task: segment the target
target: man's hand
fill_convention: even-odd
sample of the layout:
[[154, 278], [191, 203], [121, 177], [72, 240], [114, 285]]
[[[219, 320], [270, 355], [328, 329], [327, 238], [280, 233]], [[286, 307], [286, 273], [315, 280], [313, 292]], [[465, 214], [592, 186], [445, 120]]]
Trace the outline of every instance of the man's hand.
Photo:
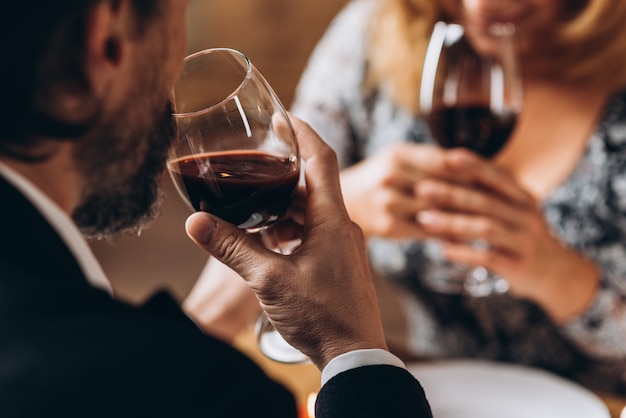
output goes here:
[[379, 313], [375, 291], [371, 276], [362, 232], [349, 218], [343, 203], [338, 177], [338, 166], [335, 154], [305, 123], [294, 119], [293, 124], [305, 164], [305, 175], [307, 196], [301, 245], [289, 256], [277, 254], [234, 226], [203, 212], [194, 213], [188, 220], [186, 226], [189, 236], [201, 247], [242, 276], [257, 296], [272, 323], [287, 341], [307, 355], [321, 369], [334, 357], [352, 350], [376, 348], [387, 349]]

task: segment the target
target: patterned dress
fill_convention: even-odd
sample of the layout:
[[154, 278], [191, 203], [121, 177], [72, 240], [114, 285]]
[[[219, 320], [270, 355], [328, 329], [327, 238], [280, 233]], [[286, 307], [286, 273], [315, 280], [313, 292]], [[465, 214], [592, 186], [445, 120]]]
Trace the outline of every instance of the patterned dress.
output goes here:
[[[543, 213], [554, 234], [564, 242], [596, 262], [602, 271], [600, 286], [587, 310], [566, 324], [555, 325], [536, 304], [504, 294], [478, 298], [435, 292], [430, 283], [434, 277], [450, 273], [451, 266], [435, 257], [434, 243], [427, 241], [394, 241], [377, 238], [369, 242], [370, 255], [374, 270], [407, 288], [403, 307], [409, 320], [408, 352], [421, 358], [482, 358], [530, 365], [547, 369], [582, 383], [589, 388], [626, 396], [626, 91], [614, 96], [608, 103], [601, 120], [590, 137], [584, 154], [569, 177], [543, 201]], [[376, 14], [377, 0], [353, 0], [335, 19], [317, 46], [301, 79], [293, 106], [293, 113], [310, 123], [337, 152], [341, 166], [345, 167], [368, 157], [394, 143], [405, 142], [432, 143], [425, 123], [410, 112], [396, 106], [383, 84], [374, 90], [363, 88], [368, 66], [366, 50], [369, 24]]]

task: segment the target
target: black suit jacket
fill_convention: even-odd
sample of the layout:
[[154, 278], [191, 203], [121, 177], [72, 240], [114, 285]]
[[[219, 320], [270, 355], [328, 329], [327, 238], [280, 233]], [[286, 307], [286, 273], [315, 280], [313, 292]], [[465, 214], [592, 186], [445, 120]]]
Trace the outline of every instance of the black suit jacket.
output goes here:
[[[16, 190], [0, 177], [0, 418], [79, 417], [83, 418], [112, 417], [247, 417], [258, 416], [295, 418], [297, 414], [293, 397], [286, 389], [270, 379], [246, 356], [219, 340], [203, 334], [184, 314], [172, 298], [165, 293], [157, 294], [142, 307], [134, 307], [114, 300], [107, 294], [90, 286], [73, 256], [57, 234], [32, 205]], [[369, 366], [342, 373], [326, 384], [318, 396], [317, 417], [430, 417], [430, 411], [421, 388], [408, 372], [391, 366]]]

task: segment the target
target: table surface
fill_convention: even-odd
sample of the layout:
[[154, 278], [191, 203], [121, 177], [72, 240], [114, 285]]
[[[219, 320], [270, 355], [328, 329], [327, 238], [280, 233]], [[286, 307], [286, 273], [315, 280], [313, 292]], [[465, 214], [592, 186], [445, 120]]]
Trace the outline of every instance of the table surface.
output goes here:
[[[311, 364], [297, 365], [288, 365], [275, 362], [265, 357], [256, 346], [251, 325], [235, 341], [236, 346], [251, 357], [271, 376], [276, 380], [281, 382], [292, 391], [300, 405], [305, 405], [310, 394], [315, 393], [319, 390], [321, 373]], [[406, 322], [403, 317], [403, 313], [397, 300], [396, 290], [386, 282], [375, 278], [376, 288], [382, 315], [383, 323], [390, 347], [402, 347], [405, 342], [405, 330]], [[600, 393], [595, 393], [608, 407], [612, 418], [619, 418], [622, 411], [626, 406], [626, 399]], [[403, 358], [402, 353], [395, 350], [396, 354]]]
[[[243, 331], [235, 341], [235, 346], [255, 360], [269, 375], [289, 388], [294, 394], [299, 405], [304, 406], [311, 394], [315, 394], [319, 390], [321, 374], [313, 364], [290, 365], [278, 363], [267, 358], [257, 349], [252, 325]], [[404, 332], [406, 323], [395, 293], [397, 290], [385, 282], [375, 278], [376, 288], [382, 315], [383, 323], [390, 347], [399, 347], [403, 346], [405, 338]], [[607, 406], [612, 418], [622, 418], [621, 413], [626, 407], [626, 399], [601, 393], [595, 393]], [[396, 354], [402, 358], [402, 353], [395, 349]]]
[[[235, 347], [245, 353], [264, 369], [267, 374], [291, 390], [298, 404], [302, 408], [306, 408], [307, 403], [310, 395], [314, 395], [319, 391], [321, 379], [321, 374], [315, 366], [311, 363], [290, 365], [276, 362], [264, 356], [258, 349], [254, 335], [253, 326], [251, 325], [244, 330], [236, 339], [234, 342]], [[313, 414], [308, 416], [312, 418]]]
[[[252, 358], [273, 378], [282, 383], [292, 391], [299, 405], [303, 407], [307, 404], [308, 399], [311, 394], [315, 394], [319, 390], [321, 374], [312, 364], [307, 364], [291, 365], [278, 363], [267, 358], [259, 351], [256, 345], [253, 333], [253, 328], [249, 327], [239, 335], [235, 342], [236, 347], [247, 354]], [[614, 396], [597, 393], [595, 394], [604, 401], [608, 408], [612, 418], [620, 418], [621, 411], [626, 407], [626, 399], [620, 398]]]

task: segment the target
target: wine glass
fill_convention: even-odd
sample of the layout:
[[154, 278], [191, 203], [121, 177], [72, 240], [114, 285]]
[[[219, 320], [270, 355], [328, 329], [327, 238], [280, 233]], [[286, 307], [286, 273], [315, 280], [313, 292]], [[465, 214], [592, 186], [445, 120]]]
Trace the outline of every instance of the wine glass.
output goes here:
[[[495, 156], [505, 145], [515, 126], [522, 104], [522, 90], [521, 73], [514, 40], [515, 28], [512, 23], [497, 23], [488, 28], [487, 33], [478, 35], [467, 31], [463, 26], [453, 23], [437, 22], [434, 27], [426, 52], [420, 88], [419, 102], [421, 111], [435, 141], [444, 148], [465, 147], [487, 158]], [[486, 296], [493, 293], [504, 293], [509, 289], [505, 279], [490, 273], [482, 266], [468, 270], [457, 265], [454, 272], [447, 272], [448, 276], [433, 278], [431, 284], [436, 290], [453, 293], [465, 293], [475, 296]], [[476, 246], [486, 246], [479, 240], [471, 243]]]
[[[250, 233], [260, 234], [265, 245], [277, 252], [284, 253], [269, 228], [284, 215], [293, 198], [300, 176], [300, 160], [296, 138], [286, 111], [268, 83], [243, 53], [229, 48], [213, 48], [192, 54], [185, 59], [181, 74], [173, 89], [174, 116], [178, 137], [167, 164], [168, 170], [179, 194], [192, 210], [209, 212]], [[260, 351], [273, 360], [289, 363], [306, 362], [309, 358], [288, 344], [273, 327], [266, 316], [262, 313], [255, 329]]]

